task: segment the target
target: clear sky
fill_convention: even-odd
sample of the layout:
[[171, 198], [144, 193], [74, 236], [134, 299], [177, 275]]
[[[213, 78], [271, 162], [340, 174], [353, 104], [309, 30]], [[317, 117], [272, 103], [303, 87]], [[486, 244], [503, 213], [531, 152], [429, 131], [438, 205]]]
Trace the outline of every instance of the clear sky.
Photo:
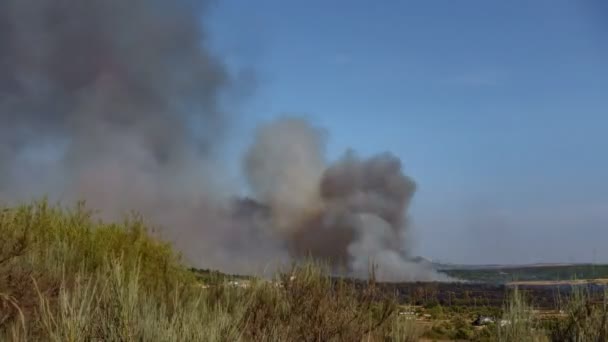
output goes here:
[[234, 68], [255, 70], [256, 86], [251, 96], [237, 109], [245, 116], [239, 127], [244, 138], [234, 143], [245, 146], [250, 129], [260, 122], [285, 113], [303, 114], [330, 131], [329, 158], [336, 158], [349, 146], [365, 155], [388, 150], [401, 157], [406, 171], [420, 186], [410, 213], [414, 222], [412, 234], [418, 254], [454, 263], [516, 262], [608, 261], [608, 2], [575, 0], [527, 1], [340, 1], [220, 0], [210, 18], [212, 43]]

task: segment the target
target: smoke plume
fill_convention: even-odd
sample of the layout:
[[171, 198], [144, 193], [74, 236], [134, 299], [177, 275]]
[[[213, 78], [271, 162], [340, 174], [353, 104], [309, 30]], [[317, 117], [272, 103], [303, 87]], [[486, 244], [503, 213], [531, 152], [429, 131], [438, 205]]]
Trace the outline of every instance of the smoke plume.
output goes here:
[[266, 210], [271, 234], [284, 242], [290, 256], [297, 259], [304, 258], [310, 255], [330, 261], [336, 272], [345, 271], [354, 276], [366, 278], [372, 264], [378, 267], [377, 276], [382, 280], [425, 279], [440, 278], [424, 266], [414, 262], [406, 247], [408, 228], [406, 213], [416, 188], [414, 181], [403, 173], [401, 161], [393, 155], [386, 152], [363, 160], [352, 151], [347, 151], [342, 158], [327, 166], [324, 154], [325, 132], [298, 118], [283, 118], [259, 128], [255, 141], [245, 157], [245, 171], [256, 199], [267, 206]]
[[242, 162], [253, 200], [234, 199], [232, 185], [224, 183], [217, 159], [231, 118], [222, 108], [221, 100], [235, 82], [220, 59], [210, 52], [203, 24], [208, 8], [206, 1], [82, 0], [5, 0], [0, 3], [0, 199], [13, 201], [43, 194], [65, 201], [86, 199], [91, 207], [100, 209], [105, 217], [116, 218], [130, 210], [137, 210], [160, 228], [162, 235], [173, 242], [194, 266], [253, 274], [309, 255], [329, 259], [336, 271], [365, 278], [371, 261], [379, 265], [379, 277], [388, 280], [433, 278], [437, 275], [427, 268], [410, 261], [407, 251], [407, 210], [415, 189], [414, 182], [403, 174], [400, 161], [390, 153], [364, 159], [349, 151], [339, 160], [328, 165], [324, 155], [326, 133], [303, 120], [285, 118], [261, 127]]

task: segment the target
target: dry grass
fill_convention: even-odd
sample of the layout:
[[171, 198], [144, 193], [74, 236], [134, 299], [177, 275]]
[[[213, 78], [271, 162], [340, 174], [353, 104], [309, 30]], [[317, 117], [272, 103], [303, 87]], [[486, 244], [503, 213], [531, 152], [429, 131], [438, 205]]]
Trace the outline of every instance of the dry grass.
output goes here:
[[[254, 279], [248, 288], [233, 287], [223, 283], [203, 289], [197, 277], [185, 267], [169, 245], [151, 237], [141, 218], [135, 215], [118, 224], [95, 221], [82, 203], [71, 209], [49, 205], [45, 200], [33, 204], [10, 208], [0, 208], [0, 340], [17, 341], [198, 341], [417, 341], [420, 333], [414, 322], [398, 318], [394, 297], [379, 290], [372, 281], [361, 288], [350, 282], [329, 277], [322, 264], [311, 262], [293, 267], [292, 271], [278, 276], [275, 282]], [[504, 308], [504, 324], [496, 324], [492, 341], [605, 341], [608, 335], [608, 303], [595, 301], [587, 292], [577, 290], [563, 301], [562, 308], [567, 315], [552, 326], [541, 329], [533, 319], [530, 307], [521, 292], [515, 290]]]
[[603, 298], [597, 300], [596, 296], [592, 296], [587, 288], [579, 286], [574, 286], [571, 293], [565, 300], [560, 300], [562, 305], [561, 311], [565, 314], [566, 318], [560, 321], [551, 329], [550, 334], [552, 340], [557, 341], [575, 342], [582, 341], [608, 341], [608, 293], [604, 293]]
[[548, 341], [544, 331], [538, 325], [533, 316], [533, 308], [529, 305], [524, 296], [517, 287], [511, 293], [505, 306], [503, 316], [501, 321], [497, 322], [497, 340], [503, 342], [533, 342]]
[[95, 221], [81, 203], [72, 210], [50, 205], [44, 201], [30, 205], [0, 209], [0, 340], [22, 341], [31, 340], [66, 341], [179, 341], [283, 341], [287, 340], [310, 341], [371, 341], [388, 340], [415, 341], [414, 330], [396, 320], [394, 299], [381, 294], [371, 282], [363, 291], [344, 281], [336, 281], [327, 276], [322, 265], [314, 263], [294, 267], [292, 272], [279, 276], [280, 287], [270, 281], [254, 280], [249, 288], [237, 288], [221, 285], [203, 289], [193, 274], [186, 269], [168, 245], [152, 238], [146, 231], [141, 218], [134, 216], [117, 225]]

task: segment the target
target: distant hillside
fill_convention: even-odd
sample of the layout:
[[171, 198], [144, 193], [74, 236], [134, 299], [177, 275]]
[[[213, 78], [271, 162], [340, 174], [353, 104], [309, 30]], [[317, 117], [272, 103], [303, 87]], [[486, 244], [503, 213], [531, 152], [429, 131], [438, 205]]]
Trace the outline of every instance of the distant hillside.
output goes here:
[[441, 272], [458, 279], [470, 281], [490, 283], [505, 283], [515, 281], [558, 281], [578, 279], [589, 279], [608, 278], [608, 265], [582, 264], [534, 264], [530, 265], [480, 265], [476, 266], [464, 265], [436, 265], [436, 268]]
[[[410, 261], [425, 265], [458, 280], [492, 284], [504, 284], [514, 282], [539, 281], [563, 281], [593, 279], [603, 279], [608, 278], [608, 265], [584, 264], [539, 264], [517, 265], [465, 265], [437, 263], [423, 257], [412, 257]], [[190, 270], [201, 280], [209, 284], [216, 284], [236, 280], [252, 279], [252, 277], [243, 275], [225, 274], [216, 270], [193, 269]]]

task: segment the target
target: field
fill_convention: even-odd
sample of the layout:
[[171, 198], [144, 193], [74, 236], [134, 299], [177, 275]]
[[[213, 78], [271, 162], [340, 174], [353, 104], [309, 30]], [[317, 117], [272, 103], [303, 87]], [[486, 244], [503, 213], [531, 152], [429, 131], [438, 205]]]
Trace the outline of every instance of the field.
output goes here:
[[[29, 205], [0, 208], [0, 340], [15, 341], [43, 340], [48, 341], [180, 341], [407, 341], [430, 340], [509, 341], [604, 341], [608, 335], [608, 312], [603, 284], [585, 284], [477, 281], [497, 273], [486, 270], [451, 270], [451, 275], [465, 275], [474, 281], [447, 283], [380, 283], [330, 277], [321, 262], [312, 260], [270, 280], [223, 274], [217, 271], [188, 269], [169, 245], [151, 237], [139, 216], [130, 217], [119, 223], [104, 223], [93, 219], [90, 211], [80, 204], [73, 208], [55, 207], [44, 201]], [[541, 269], [541, 275], [596, 275], [601, 275], [606, 266], [568, 266], [564, 269]], [[520, 268], [517, 273], [531, 275], [532, 271]]]

